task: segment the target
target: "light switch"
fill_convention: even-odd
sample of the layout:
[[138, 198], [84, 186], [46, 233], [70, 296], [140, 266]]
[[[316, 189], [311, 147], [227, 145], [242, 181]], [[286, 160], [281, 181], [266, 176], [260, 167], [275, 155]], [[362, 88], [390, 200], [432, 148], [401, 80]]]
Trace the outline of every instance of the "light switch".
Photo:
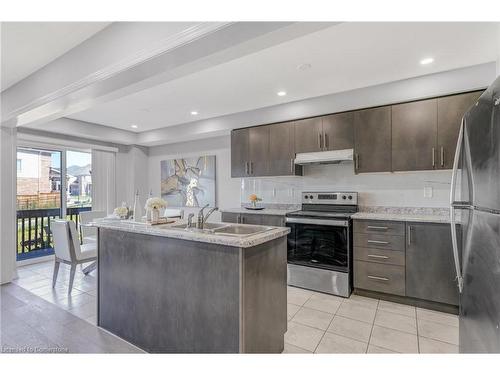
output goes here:
[[433, 188], [429, 186], [428, 187], [424, 187], [424, 198], [432, 198], [433, 194]]

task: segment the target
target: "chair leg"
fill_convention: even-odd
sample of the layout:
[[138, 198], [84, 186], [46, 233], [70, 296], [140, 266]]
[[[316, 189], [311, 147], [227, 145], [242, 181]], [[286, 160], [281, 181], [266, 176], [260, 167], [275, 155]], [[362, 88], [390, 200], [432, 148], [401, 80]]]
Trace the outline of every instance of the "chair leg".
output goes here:
[[68, 294], [71, 294], [72, 289], [74, 280], [74, 278], [76, 270], [76, 264], [71, 264], [70, 273], [70, 278], [69, 283]]
[[60, 263], [60, 262], [56, 260], [54, 264], [53, 279], [52, 288], [54, 288], [56, 283], [59, 269]]
[[94, 261], [89, 265], [84, 268], [83, 268], [82, 272], [86, 275], [96, 269], [97, 263], [97, 261]]

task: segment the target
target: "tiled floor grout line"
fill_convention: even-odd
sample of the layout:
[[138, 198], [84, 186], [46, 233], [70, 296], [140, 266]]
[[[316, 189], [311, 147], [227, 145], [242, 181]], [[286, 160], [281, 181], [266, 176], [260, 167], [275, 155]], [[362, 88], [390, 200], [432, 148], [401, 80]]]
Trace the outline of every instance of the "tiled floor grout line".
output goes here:
[[420, 338], [418, 326], [418, 314], [416, 308], [415, 309], [415, 319], [416, 323], [417, 341], [417, 350], [419, 354], [421, 353], [420, 350]]
[[365, 354], [366, 353], [368, 353], [369, 347], [371, 343], [371, 341], [374, 325], [375, 327], [375, 321], [377, 313], [379, 310], [379, 308], [380, 300], [378, 300], [375, 314], [373, 322], [371, 326], [370, 334], [368, 339], [368, 343]]

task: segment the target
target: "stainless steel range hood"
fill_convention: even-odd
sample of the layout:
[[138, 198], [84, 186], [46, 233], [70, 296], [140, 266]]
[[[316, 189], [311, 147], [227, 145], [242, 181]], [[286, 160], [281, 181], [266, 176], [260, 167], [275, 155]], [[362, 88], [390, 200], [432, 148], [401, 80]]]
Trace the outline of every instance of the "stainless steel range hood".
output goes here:
[[338, 164], [342, 162], [348, 162], [353, 161], [353, 149], [343, 149], [345, 150], [326, 151], [318, 152], [302, 153], [298, 153], [295, 158], [294, 163], [298, 165], [317, 164]]

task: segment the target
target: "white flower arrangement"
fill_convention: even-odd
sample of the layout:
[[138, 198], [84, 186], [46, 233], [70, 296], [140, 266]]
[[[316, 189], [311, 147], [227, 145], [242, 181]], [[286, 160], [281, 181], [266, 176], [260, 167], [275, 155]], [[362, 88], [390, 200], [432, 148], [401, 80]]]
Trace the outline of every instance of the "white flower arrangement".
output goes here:
[[128, 208], [123, 206], [122, 206], [115, 208], [113, 212], [114, 214], [115, 215], [121, 218], [126, 217], [128, 214]]
[[150, 210], [163, 208], [167, 207], [167, 202], [161, 198], [155, 197], [151, 198], [149, 198], [146, 202], [146, 204], [145, 208]]

